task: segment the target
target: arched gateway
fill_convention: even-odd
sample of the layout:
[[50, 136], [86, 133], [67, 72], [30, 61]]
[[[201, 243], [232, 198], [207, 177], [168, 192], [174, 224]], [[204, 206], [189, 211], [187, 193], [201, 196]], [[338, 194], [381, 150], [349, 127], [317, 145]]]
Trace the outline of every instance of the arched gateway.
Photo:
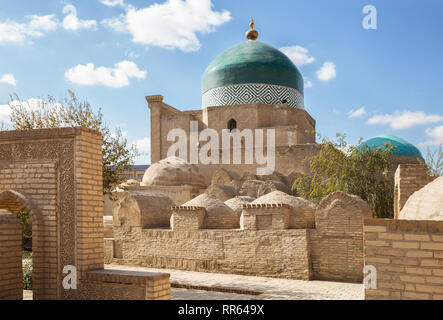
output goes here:
[[[33, 299], [134, 299], [169, 298], [169, 288], [162, 292], [157, 289], [170, 281], [168, 274], [131, 274], [127, 272], [104, 270], [103, 215], [101, 135], [95, 131], [81, 127], [21, 131], [0, 131], [0, 210], [6, 210], [15, 215], [23, 208], [29, 212], [32, 222], [33, 244]], [[14, 226], [13, 221], [2, 211], [0, 222], [0, 249], [13, 244], [6, 240], [15, 238], [11, 235], [7, 235], [5, 230], [14, 230], [6, 226]], [[67, 266], [75, 266], [78, 277], [78, 289], [66, 290], [62, 285], [64, 276], [63, 268]], [[1, 262], [0, 273], [9, 274], [7, 268], [15, 268], [14, 263]], [[0, 299], [10, 285], [0, 277]], [[20, 299], [21, 295], [7, 298]]]

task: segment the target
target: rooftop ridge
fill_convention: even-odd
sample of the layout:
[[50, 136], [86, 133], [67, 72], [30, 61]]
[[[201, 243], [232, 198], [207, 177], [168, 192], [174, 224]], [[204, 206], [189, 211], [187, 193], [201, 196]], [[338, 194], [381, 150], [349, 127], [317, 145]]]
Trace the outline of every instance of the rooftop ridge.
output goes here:
[[242, 205], [242, 209], [260, 209], [277, 208], [289, 208], [291, 207], [287, 204], [279, 203], [268, 203], [264, 204], [244, 204]]
[[192, 206], [173, 206], [172, 205], [171, 210], [176, 211], [199, 211], [197, 210], [205, 209], [204, 207]]

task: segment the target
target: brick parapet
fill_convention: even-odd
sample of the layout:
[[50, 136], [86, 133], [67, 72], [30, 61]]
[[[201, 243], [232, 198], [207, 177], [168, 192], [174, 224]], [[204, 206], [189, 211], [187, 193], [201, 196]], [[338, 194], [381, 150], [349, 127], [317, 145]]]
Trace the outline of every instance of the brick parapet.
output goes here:
[[443, 221], [388, 220], [390, 219], [376, 220], [364, 220], [364, 255], [365, 265], [375, 266], [377, 289], [365, 289], [365, 299], [387, 299], [391, 300], [408, 299], [427, 299], [443, 300]]

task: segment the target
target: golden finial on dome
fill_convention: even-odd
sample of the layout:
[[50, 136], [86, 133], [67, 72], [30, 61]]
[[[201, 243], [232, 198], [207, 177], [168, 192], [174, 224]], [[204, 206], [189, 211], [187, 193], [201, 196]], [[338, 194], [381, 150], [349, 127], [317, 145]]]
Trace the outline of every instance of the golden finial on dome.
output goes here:
[[251, 21], [249, 25], [251, 29], [246, 32], [246, 38], [249, 40], [256, 40], [258, 37], [258, 33], [255, 29], [254, 31], [255, 24], [252, 18]]

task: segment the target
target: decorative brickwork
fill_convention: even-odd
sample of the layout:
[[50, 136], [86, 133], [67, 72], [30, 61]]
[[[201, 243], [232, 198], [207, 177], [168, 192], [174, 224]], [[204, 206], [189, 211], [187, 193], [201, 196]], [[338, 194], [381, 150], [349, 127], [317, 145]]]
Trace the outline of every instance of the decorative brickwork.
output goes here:
[[[35, 266], [33, 270], [34, 299], [53, 299], [62, 298], [61, 282], [62, 278], [62, 265], [75, 265], [75, 200], [74, 181], [75, 177], [74, 156], [76, 145], [76, 140], [87, 131], [79, 128], [64, 129], [21, 131], [5, 131], [0, 133], [0, 208], [9, 210], [16, 214], [21, 207], [27, 209], [31, 217], [33, 229], [33, 262]], [[79, 212], [86, 214], [80, 207]]]
[[405, 299], [432, 299], [443, 300], [443, 221], [386, 220], [371, 220], [364, 221], [364, 245], [365, 265], [375, 266], [377, 273], [377, 289], [365, 289], [365, 296], [366, 300], [379, 299], [388, 299], [392, 300]]
[[[89, 270], [104, 270], [103, 207], [101, 135], [95, 131], [81, 127], [75, 128], [47, 129], [23, 131], [0, 131], [0, 209], [5, 209], [16, 215], [22, 207], [29, 212], [32, 222], [33, 244], [33, 299], [77, 299], [88, 295], [80, 277], [78, 290], [66, 290], [62, 288], [63, 270], [64, 266], [75, 266], [79, 275]], [[17, 238], [9, 233], [4, 240], [0, 235], [0, 247], [14, 245], [8, 241]], [[110, 297], [119, 299], [118, 289], [115, 295], [103, 294], [103, 298]], [[6, 293], [0, 283], [0, 297]], [[108, 290], [101, 288], [104, 293]], [[21, 258], [21, 249], [18, 250]], [[21, 235], [19, 241], [21, 247]]]
[[304, 97], [298, 90], [291, 88], [282, 86], [265, 84], [237, 84], [211, 89], [202, 94], [202, 107], [239, 105], [253, 103], [280, 104], [286, 103], [290, 106], [296, 108], [304, 108]]

